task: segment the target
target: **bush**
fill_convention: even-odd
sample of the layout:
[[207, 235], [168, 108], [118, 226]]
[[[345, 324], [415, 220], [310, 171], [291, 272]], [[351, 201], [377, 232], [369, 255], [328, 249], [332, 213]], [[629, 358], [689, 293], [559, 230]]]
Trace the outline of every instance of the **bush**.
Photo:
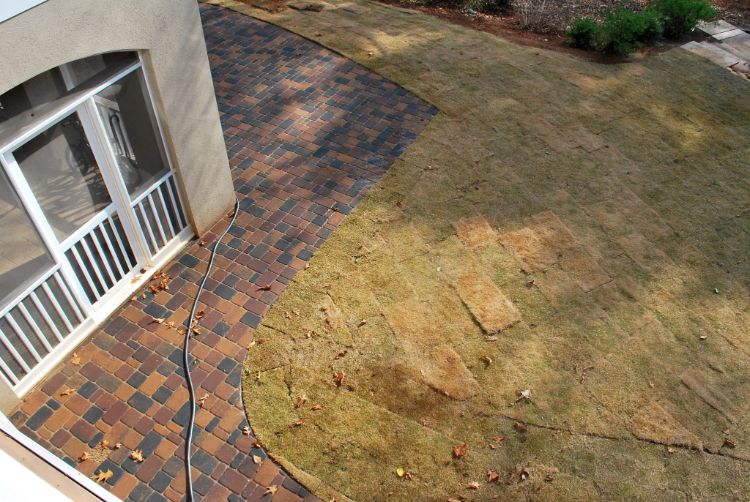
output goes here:
[[684, 37], [691, 32], [701, 20], [709, 20], [715, 17], [717, 13], [716, 9], [709, 4], [706, 0], [657, 0], [656, 5], [656, 9], [662, 17], [662, 23], [664, 35], [668, 38], [677, 39]]
[[597, 50], [597, 40], [599, 36], [600, 25], [596, 20], [589, 18], [579, 18], [574, 20], [572, 24], [565, 33], [572, 39], [571, 46], [587, 50]]
[[522, 29], [541, 28], [544, 22], [544, 19], [547, 13], [547, 0], [510, 0], [514, 11], [518, 16], [520, 20]]

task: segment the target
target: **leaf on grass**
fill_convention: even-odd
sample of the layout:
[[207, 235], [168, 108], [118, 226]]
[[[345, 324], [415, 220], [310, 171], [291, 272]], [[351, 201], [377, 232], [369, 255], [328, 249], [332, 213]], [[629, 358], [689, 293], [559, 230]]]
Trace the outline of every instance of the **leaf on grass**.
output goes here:
[[206, 400], [209, 398], [209, 394], [204, 394], [197, 402], [200, 407], [203, 408], [205, 405]]
[[316, 404], [311, 407], [312, 412], [313, 411], [317, 411], [322, 409], [323, 407], [323, 406], [319, 404]]
[[345, 373], [342, 371], [338, 371], [334, 373], [334, 380], [336, 384], [337, 387], [339, 387], [343, 384], [345, 377]]
[[272, 485], [268, 487], [264, 493], [264, 495], [269, 495], [267, 494], [273, 495], [277, 492], [278, 488], [278, 486], [276, 485]]
[[337, 360], [339, 360], [344, 357], [348, 354], [348, 350], [343, 350], [345, 351], [340, 352], [336, 355], [334, 359]]
[[300, 418], [299, 418], [292, 424], [296, 427], [298, 427], [304, 425], [304, 419]]
[[75, 390], [69, 387], [67, 387], [62, 391], [61, 391], [59, 395], [62, 396], [67, 396], [72, 394]]
[[529, 389], [524, 389], [517, 392], [517, 396], [516, 402], [524, 400], [530, 400], [531, 398], [531, 394]]
[[734, 448], [737, 446], [735, 441], [728, 437], [725, 437], [723, 442], [722, 447], [726, 446], [730, 448]]
[[496, 448], [499, 444], [505, 440], [505, 436], [495, 436], [492, 441], [493, 442], [489, 444], [490, 449], [496, 449]]
[[90, 457], [90, 455], [86, 450], [79, 455], [78, 460], [79, 462], [83, 462], [89, 459]]
[[476, 481], [471, 481], [467, 486], [468, 489], [474, 490], [478, 490], [480, 486], [478, 482]]
[[499, 478], [499, 474], [496, 470], [490, 469], [489, 471], [488, 469], [487, 477], [488, 483], [498, 482]]
[[403, 478], [405, 473], [405, 471], [402, 467], [398, 467], [396, 470], [396, 473], [398, 477]]
[[143, 453], [142, 450], [137, 450], [131, 451], [129, 457], [136, 462], [140, 463], [144, 461]]
[[520, 433], [524, 433], [528, 430], [526, 425], [524, 423], [520, 422], [514, 422], [513, 427], [516, 431]]
[[366, 319], [362, 319], [357, 325], [357, 327], [361, 327], [367, 324], [367, 320]]
[[94, 479], [97, 483], [103, 483], [105, 482], [113, 476], [113, 472], [109, 469], [105, 471], [100, 470], [90, 479]]
[[80, 365], [81, 361], [81, 359], [79, 355], [77, 353], [73, 353], [71, 360], [71, 363], [74, 365]]
[[461, 444], [453, 447], [453, 457], [457, 459], [459, 459], [465, 456], [467, 449], [467, 445], [464, 443]]
[[295, 403], [295, 408], [298, 408], [304, 405], [308, 400], [307, 395], [303, 394], [299, 396], [298, 397]]

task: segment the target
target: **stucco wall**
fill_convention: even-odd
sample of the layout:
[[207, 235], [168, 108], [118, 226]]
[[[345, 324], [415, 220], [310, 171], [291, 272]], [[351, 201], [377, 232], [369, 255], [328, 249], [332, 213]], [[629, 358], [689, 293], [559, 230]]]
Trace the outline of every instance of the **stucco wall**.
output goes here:
[[50, 0], [0, 24], [0, 45], [3, 49], [0, 77], [0, 94], [38, 74], [64, 63], [103, 52], [126, 50], [144, 50], [144, 66], [151, 82], [158, 113], [164, 125], [167, 145], [172, 157], [189, 218], [196, 233], [201, 234], [230, 208], [235, 198], [219, 118], [197, 4], [194, 0]]

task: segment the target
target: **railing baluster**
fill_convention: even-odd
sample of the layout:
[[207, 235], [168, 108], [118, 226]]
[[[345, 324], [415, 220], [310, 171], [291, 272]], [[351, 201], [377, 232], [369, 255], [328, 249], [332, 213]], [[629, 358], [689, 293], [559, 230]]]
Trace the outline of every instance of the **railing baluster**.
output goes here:
[[101, 230], [101, 225], [92, 229], [90, 233], [93, 242], [95, 247], [99, 254], [99, 256], [104, 265], [106, 271], [111, 281], [113, 286], [117, 283], [119, 279], [113, 272], [106, 257], [96, 232], [97, 228]]
[[20, 380], [5, 362], [1, 357], [0, 360], [0, 367], [12, 385], [18, 384]]
[[174, 178], [174, 176], [170, 176], [165, 182], [166, 184], [174, 212], [177, 217], [179, 221], [180, 226], [180, 230], [186, 226], [187, 224], [182, 214], [181, 207], [177, 202], [177, 197], [174, 192], [172, 186], [172, 181]]
[[[117, 269], [120, 275], [120, 278], [124, 277], [127, 273], [123, 268], [116, 252], [112, 244], [110, 236], [105, 225], [104, 221], [100, 226], [103, 238], [108, 249], [111, 255]], [[105, 220], [105, 221], [109, 223], [109, 220]]]
[[153, 246], [152, 253], [154, 256], [158, 252], [159, 248], [157, 244], [149, 222], [143, 207], [143, 200], [137, 206], [140, 210], [144, 225], [146, 228]]
[[158, 248], [161, 249], [168, 241], [161, 222], [157, 208], [153, 201], [152, 194], [148, 194], [147, 198], [149, 202], [152, 213], [157, 226], [158, 230], [164, 244]]
[[[175, 237], [177, 234], [173, 226], [170, 215], [167, 209], [164, 198], [163, 191], [163, 183], [162, 186], [157, 187], [156, 191], [158, 194], [159, 201], [164, 213], [165, 218], [169, 227], [171, 234], [170, 239]], [[168, 179], [167, 181], [164, 183], [168, 183]]]
[[0, 329], [0, 341], [11, 354], [16, 361], [26, 373], [29, 373], [31, 369], [20, 354], [15, 348], [12, 343], [8, 340], [4, 332]]
[[104, 276], [101, 271], [99, 266], [95, 259], [90, 247], [86, 241], [85, 236], [79, 242], [88, 260], [88, 262], [93, 270], [102, 288], [102, 292], [101, 296], [105, 295], [109, 288], [106, 281]]
[[97, 287], [95, 285], [93, 279], [92, 279], [88, 270], [85, 266], [75, 245], [69, 249], [74, 256], [74, 257], [79, 268], [83, 274], [88, 284], [91, 289], [93, 294], [97, 300], [101, 297]]
[[16, 306], [21, 313], [22, 316], [26, 321], [43, 346], [47, 349], [48, 353], [52, 351], [52, 346], [47, 339], [43, 332], [28, 311], [23, 303], [19, 302]]
[[134, 265], [130, 260], [130, 258], [126, 248], [123, 243], [120, 234], [118, 227], [115, 222], [113, 218], [109, 218], [109, 220], [113, 233], [124, 258], [128, 266], [128, 271], [132, 269]]
[[52, 331], [58, 341], [62, 341], [63, 337], [56, 325], [49, 315], [39, 299], [35, 291], [30, 294], [31, 301], [34, 305], [39, 313], [45, 321], [45, 322]]
[[[73, 297], [67, 285], [61, 277], [59, 273], [55, 273], [54, 276], [56, 282], [66, 298], [69, 304], [74, 311], [79, 322], [83, 322], [85, 318], [76, 301]], [[58, 312], [61, 312], [60, 308], [61, 308], [52, 292], [46, 283], [43, 286], [48, 297]], [[67, 316], [64, 312], [60, 314], [70, 331], [74, 330], [68, 320]]]
[[23, 331], [17, 323], [11, 313], [5, 315], [5, 319], [10, 325], [16, 335], [22, 343], [28, 350], [37, 363], [41, 361], [41, 357], [37, 350], [33, 346], [28, 339]]

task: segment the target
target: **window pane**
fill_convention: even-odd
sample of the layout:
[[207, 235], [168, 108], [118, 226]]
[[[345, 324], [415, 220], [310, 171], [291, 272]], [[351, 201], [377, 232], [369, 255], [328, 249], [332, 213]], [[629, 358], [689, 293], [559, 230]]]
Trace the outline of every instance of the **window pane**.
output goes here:
[[13, 154], [43, 211], [46, 218], [60, 241], [64, 240], [100, 211], [109, 205], [111, 200], [77, 114], [73, 113], [16, 150]]
[[0, 172], [0, 305], [4, 305], [12, 299], [53, 265], [53, 260], [49, 255], [29, 217], [5, 175]]
[[134, 197], [143, 189], [152, 185], [155, 179], [167, 172], [167, 163], [159, 137], [158, 129], [152, 109], [146, 98], [147, 92], [141, 70], [137, 70], [103, 91], [96, 97], [97, 107], [107, 130], [108, 137], [115, 153], [119, 170], [130, 194]]

